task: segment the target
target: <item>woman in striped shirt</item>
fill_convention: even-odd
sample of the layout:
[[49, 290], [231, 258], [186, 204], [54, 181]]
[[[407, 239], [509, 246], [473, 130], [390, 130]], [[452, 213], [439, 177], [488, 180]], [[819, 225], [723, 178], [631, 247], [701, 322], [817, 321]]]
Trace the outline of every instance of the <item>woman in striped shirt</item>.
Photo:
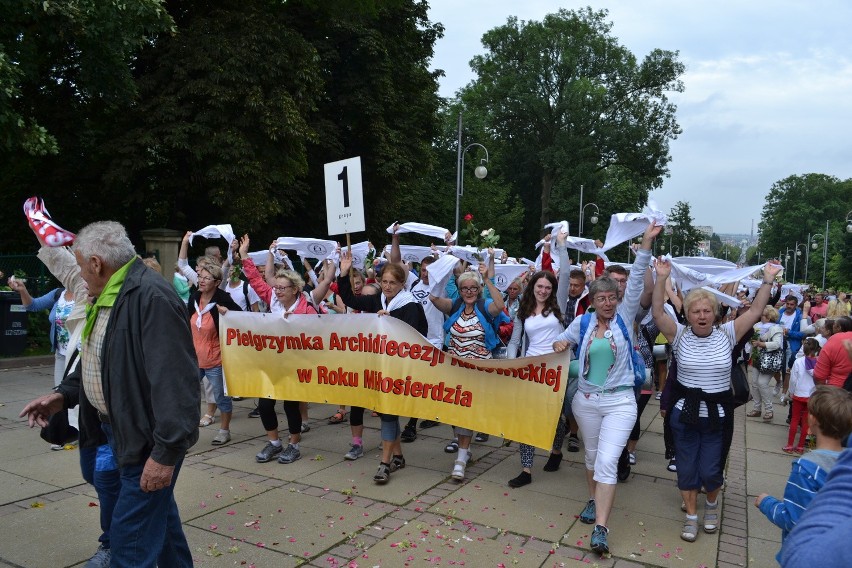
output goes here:
[[714, 325], [718, 308], [716, 296], [703, 289], [693, 289], [683, 301], [688, 327], [678, 323], [664, 310], [665, 292], [665, 281], [671, 273], [671, 263], [661, 259], [656, 262], [657, 278], [653, 294], [652, 310], [656, 324], [673, 348], [673, 353], [678, 365], [678, 374], [674, 387], [675, 404], [671, 411], [670, 422], [675, 443], [678, 485], [686, 507], [686, 519], [681, 535], [682, 540], [694, 542], [698, 534], [697, 495], [702, 486], [707, 492], [703, 524], [705, 532], [712, 533], [718, 528], [718, 496], [723, 480], [721, 459], [723, 444], [722, 418], [733, 409], [730, 405], [730, 380], [732, 351], [737, 342], [752, 330], [753, 325], [759, 321], [770, 295], [773, 282], [781, 267], [776, 261], [771, 261], [763, 268], [764, 280], [750, 308], [736, 319], [718, 327]]

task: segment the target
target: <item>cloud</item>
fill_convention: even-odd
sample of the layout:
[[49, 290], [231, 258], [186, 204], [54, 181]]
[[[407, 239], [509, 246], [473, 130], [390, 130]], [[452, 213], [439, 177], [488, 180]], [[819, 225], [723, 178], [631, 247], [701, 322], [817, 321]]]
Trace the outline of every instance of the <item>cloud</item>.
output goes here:
[[[749, 232], [752, 218], [757, 224], [768, 190], [774, 182], [794, 174], [817, 172], [844, 178], [852, 177], [852, 144], [846, 131], [852, 120], [852, 65], [848, 23], [852, 18], [852, 4], [836, 1], [809, 4], [792, 1], [719, 2], [617, 1], [608, 2], [614, 35], [640, 58], [655, 48], [678, 50], [687, 69], [683, 77], [686, 91], [669, 95], [677, 107], [683, 134], [671, 144], [671, 177], [651, 196], [666, 210], [678, 200], [689, 201], [697, 224], [712, 225], [717, 232]], [[441, 83], [441, 95], [450, 96], [474, 78], [467, 62], [483, 50], [479, 40], [485, 31], [503, 24], [511, 14], [523, 20], [537, 20], [559, 8], [556, 3], [535, 1], [521, 3], [499, 0], [488, 2], [435, 0], [429, 13], [432, 20], [444, 23], [447, 34], [436, 46], [434, 66], [447, 72]], [[585, 7], [585, 2], [568, 2], [561, 5], [575, 9]]]

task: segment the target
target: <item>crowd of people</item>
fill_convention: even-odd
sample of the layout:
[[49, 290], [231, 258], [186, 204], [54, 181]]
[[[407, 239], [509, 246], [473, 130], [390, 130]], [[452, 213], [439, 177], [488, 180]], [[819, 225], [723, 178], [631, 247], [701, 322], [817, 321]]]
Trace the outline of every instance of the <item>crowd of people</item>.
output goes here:
[[[685, 518], [680, 537], [688, 543], [719, 528], [719, 501], [737, 404], [732, 392], [732, 368], [740, 364], [749, 370], [752, 400], [746, 416], [772, 422], [777, 404], [788, 405], [790, 430], [782, 451], [798, 455], [784, 502], [762, 495], [755, 504], [784, 530], [785, 540], [841, 455], [841, 445], [852, 429], [852, 322], [848, 295], [824, 291], [781, 299], [780, 264], [772, 261], [761, 267], [755, 291], [729, 283], [731, 296], [705, 287], [684, 291], [667, 258], [652, 258], [653, 242], [663, 227], [649, 222], [630, 266], [596, 260], [574, 264], [566, 232], [547, 234], [539, 260], [501, 289], [496, 284], [496, 254], [490, 248], [478, 264], [458, 260], [449, 278], [430, 283], [430, 268], [452, 245], [414, 263], [403, 261], [397, 224], [392, 227], [389, 252], [361, 267], [347, 249], [300, 274], [271, 245], [262, 268], [251, 258], [249, 235], [233, 239], [226, 254], [212, 245], [189, 267], [189, 233], [184, 237], [170, 281], [155, 276], [158, 266], [138, 260], [122, 226], [107, 221], [82, 229], [73, 249], [43, 247], [40, 253], [65, 287], [34, 300], [18, 285], [24, 303], [50, 312], [57, 351], [56, 392], [36, 400], [23, 410], [32, 424], [46, 426], [52, 415], [79, 404], [81, 461], [84, 477], [95, 485], [101, 499], [103, 534], [98, 554], [88, 566], [191, 566], [172, 492], [184, 453], [198, 438], [198, 429], [220, 423], [212, 445], [229, 444], [233, 405], [223, 380], [218, 317], [229, 310], [268, 312], [286, 318], [315, 314], [344, 317], [350, 313], [374, 313], [405, 321], [433, 345], [458, 358], [532, 357], [561, 352], [571, 361], [568, 386], [544, 472], [559, 470], [563, 451], [583, 450], [589, 498], [578, 519], [592, 526], [591, 548], [602, 555], [609, 552], [609, 521], [618, 482], [628, 479], [641, 435], [640, 416], [656, 392], [664, 419], [667, 468], [676, 473]], [[289, 433], [286, 445], [280, 438], [275, 400], [261, 399], [250, 416], [258, 416], [267, 440], [255, 461], [289, 464], [300, 459], [300, 436], [307, 431], [305, 402], [282, 400]], [[417, 439], [418, 419], [412, 416], [403, 427], [399, 416], [381, 413], [381, 459], [373, 481], [383, 485], [406, 466], [402, 445]], [[454, 434], [443, 450], [452, 456], [448, 476], [462, 482], [473, 453], [472, 442], [487, 440], [488, 434], [448, 425]], [[344, 457], [354, 461], [364, 456], [364, 408], [340, 406], [328, 422], [341, 423], [348, 413], [351, 439]], [[515, 489], [532, 483], [534, 447], [519, 444], [521, 473], [506, 482]], [[110, 454], [112, 477], [91, 474], [98, 454]], [[140, 339], [128, 336], [129, 323], [147, 332]], [[816, 436], [814, 449], [806, 454], [808, 435]], [[199, 411], [199, 395], [203, 397], [207, 413]], [[420, 429], [438, 424], [423, 419]], [[68, 317], [76, 304], [79, 317]], [[152, 362], [152, 349], [163, 350]]]

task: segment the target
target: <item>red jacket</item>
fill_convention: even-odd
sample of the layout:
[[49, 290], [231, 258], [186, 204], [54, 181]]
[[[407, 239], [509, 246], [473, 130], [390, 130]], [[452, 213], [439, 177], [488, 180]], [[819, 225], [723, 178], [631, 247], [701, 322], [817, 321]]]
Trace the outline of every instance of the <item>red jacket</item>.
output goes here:
[[819, 383], [825, 383], [832, 386], [843, 387], [844, 383], [852, 370], [852, 361], [850, 361], [849, 356], [843, 345], [845, 340], [852, 340], [852, 332], [844, 332], [831, 336], [819, 354], [814, 372], [814, 380]]

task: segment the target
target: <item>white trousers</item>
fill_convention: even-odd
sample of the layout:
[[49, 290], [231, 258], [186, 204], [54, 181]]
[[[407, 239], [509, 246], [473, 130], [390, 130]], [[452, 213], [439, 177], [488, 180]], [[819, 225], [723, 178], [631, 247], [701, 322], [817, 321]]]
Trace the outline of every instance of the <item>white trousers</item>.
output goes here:
[[594, 470], [594, 480], [600, 483], [617, 484], [617, 467], [619, 458], [626, 445], [637, 416], [637, 406], [633, 389], [618, 392], [598, 394], [585, 394], [577, 392], [572, 402], [572, 410], [582, 435], [585, 451], [585, 462], [587, 470]]

